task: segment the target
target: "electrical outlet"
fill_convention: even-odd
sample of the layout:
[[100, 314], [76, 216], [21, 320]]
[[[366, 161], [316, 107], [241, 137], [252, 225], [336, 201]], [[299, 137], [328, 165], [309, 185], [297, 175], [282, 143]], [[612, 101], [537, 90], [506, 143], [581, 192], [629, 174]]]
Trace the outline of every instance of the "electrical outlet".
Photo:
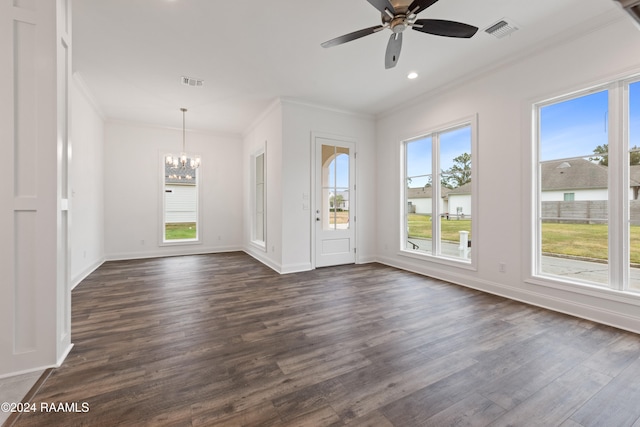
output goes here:
[[502, 262], [500, 262], [499, 265], [499, 272], [504, 273], [506, 273], [506, 263]]

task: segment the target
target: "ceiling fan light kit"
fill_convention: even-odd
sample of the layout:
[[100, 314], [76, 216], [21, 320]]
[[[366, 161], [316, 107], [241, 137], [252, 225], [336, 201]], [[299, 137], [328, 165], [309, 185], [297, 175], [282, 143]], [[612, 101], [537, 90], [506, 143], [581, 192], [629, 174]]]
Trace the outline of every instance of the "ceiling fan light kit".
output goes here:
[[[330, 40], [321, 44], [322, 47], [326, 48], [352, 41], [388, 28], [392, 31], [387, 46], [385, 57], [385, 69], [396, 67], [402, 47], [402, 34], [408, 27], [416, 31], [439, 36], [458, 38], [471, 38], [478, 31], [477, 27], [463, 23], [448, 20], [430, 19], [417, 19], [418, 14], [439, 0], [414, 0], [409, 4], [398, 4], [394, 5], [388, 0], [366, 0], [381, 12], [382, 24], [353, 32]], [[401, 3], [397, 1], [393, 3]]]

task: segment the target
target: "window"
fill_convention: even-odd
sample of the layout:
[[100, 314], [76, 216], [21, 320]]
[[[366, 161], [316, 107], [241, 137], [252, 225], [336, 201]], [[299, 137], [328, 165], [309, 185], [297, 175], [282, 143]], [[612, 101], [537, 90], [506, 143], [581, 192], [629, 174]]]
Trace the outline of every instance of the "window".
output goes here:
[[252, 241], [262, 247], [265, 247], [266, 235], [265, 198], [266, 194], [265, 189], [265, 177], [266, 179], [265, 168], [266, 164], [265, 159], [265, 153], [263, 149], [262, 151], [252, 157], [253, 175], [253, 190], [254, 194], [253, 201], [253, 224]]
[[187, 159], [186, 166], [168, 164], [163, 156], [162, 162], [163, 178], [162, 242], [163, 244], [199, 242], [198, 215], [198, 181], [199, 169], [190, 169], [191, 159]]
[[638, 199], [640, 182], [640, 81], [621, 81], [580, 93], [534, 105], [537, 131], [534, 140], [536, 144], [536, 206], [534, 268], [534, 276], [559, 279], [573, 283], [592, 285], [625, 291], [640, 291], [640, 205]]
[[450, 126], [404, 142], [404, 181], [403, 202], [404, 210], [402, 251], [469, 262], [471, 260], [472, 220], [474, 212], [472, 159], [475, 136], [475, 119]]
[[322, 201], [323, 221], [322, 225], [324, 230], [350, 230], [350, 148], [331, 145], [322, 145]]

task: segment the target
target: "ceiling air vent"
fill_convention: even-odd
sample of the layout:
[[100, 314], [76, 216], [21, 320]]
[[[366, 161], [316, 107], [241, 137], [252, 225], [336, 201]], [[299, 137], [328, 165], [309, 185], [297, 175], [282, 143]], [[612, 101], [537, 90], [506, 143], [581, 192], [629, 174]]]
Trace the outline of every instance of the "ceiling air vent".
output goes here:
[[640, 27], [640, 0], [615, 0], [635, 21]]
[[485, 29], [485, 32], [496, 37], [497, 38], [501, 38], [505, 37], [518, 30], [519, 27], [505, 18]]
[[202, 87], [204, 83], [203, 79], [199, 79], [183, 76], [181, 78], [181, 83], [186, 86], [198, 87]]

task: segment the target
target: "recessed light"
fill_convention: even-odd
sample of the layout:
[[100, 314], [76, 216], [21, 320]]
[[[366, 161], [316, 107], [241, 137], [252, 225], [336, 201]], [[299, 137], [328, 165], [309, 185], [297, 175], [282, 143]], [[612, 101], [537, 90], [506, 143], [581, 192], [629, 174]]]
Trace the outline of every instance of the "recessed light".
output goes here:
[[418, 73], [414, 72], [410, 72], [407, 76], [408, 79], [412, 80], [417, 78], [418, 77]]

